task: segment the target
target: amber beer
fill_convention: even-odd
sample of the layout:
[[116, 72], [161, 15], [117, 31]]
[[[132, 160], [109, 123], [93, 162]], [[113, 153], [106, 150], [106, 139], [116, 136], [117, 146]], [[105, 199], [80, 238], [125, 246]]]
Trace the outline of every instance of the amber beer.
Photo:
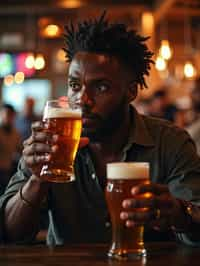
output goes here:
[[56, 183], [68, 182], [74, 180], [73, 165], [76, 154], [78, 147], [80, 138], [82, 125], [81, 118], [81, 110], [76, 108], [76, 109], [71, 108], [67, 102], [54, 100], [47, 102], [44, 112], [43, 120], [45, 124], [45, 130], [51, 134], [58, 134], [58, 148], [56, 152], [52, 154], [51, 160], [47, 164], [43, 165], [41, 172], [41, 177], [51, 182], [58, 182]]
[[[124, 221], [120, 219], [120, 212], [124, 210], [122, 206], [122, 202], [124, 199], [133, 198], [131, 194], [131, 188], [138, 185], [149, 182], [149, 163], [137, 163], [139, 162], [129, 163], [123, 162], [121, 163], [113, 163], [107, 164], [107, 173], [106, 198], [108, 208], [110, 215], [112, 226], [112, 241], [108, 256], [120, 259], [138, 256], [146, 256], [146, 251], [144, 247], [143, 235], [144, 229], [144, 225], [138, 225], [133, 228], [127, 228]], [[135, 211], [139, 210], [142, 211], [141, 209], [135, 209]]]

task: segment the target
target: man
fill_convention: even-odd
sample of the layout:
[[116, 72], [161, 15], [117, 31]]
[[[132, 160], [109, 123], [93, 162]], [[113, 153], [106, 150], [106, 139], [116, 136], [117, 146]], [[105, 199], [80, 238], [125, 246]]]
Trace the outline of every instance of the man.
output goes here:
[[[143, 222], [147, 225], [145, 238], [155, 240], [167, 239], [172, 235], [178, 236], [188, 243], [197, 244], [200, 239], [199, 233], [196, 229], [199, 225], [200, 221], [198, 204], [200, 199], [200, 161], [195, 152], [195, 148], [187, 133], [166, 122], [139, 115], [130, 104], [137, 96], [137, 90], [146, 86], [144, 77], [149, 74], [152, 54], [144, 43], [146, 39], [127, 29], [124, 24], [109, 24], [103, 15], [99, 20], [81, 22], [76, 30], [73, 26], [66, 28], [66, 50], [68, 59], [70, 63], [68, 77], [68, 98], [81, 104], [83, 112], [83, 127], [80, 148], [74, 165], [76, 182], [61, 184], [49, 183], [40, 179], [40, 172], [42, 164], [51, 159], [51, 155], [57, 148], [56, 144], [59, 136], [55, 135], [49, 135], [43, 131], [44, 125], [40, 122], [34, 124], [32, 128], [32, 135], [24, 143], [23, 157], [18, 169], [1, 200], [1, 229], [3, 241], [27, 241], [33, 238], [38, 230], [40, 208], [45, 200], [48, 206], [50, 221], [47, 242], [51, 245], [60, 245], [70, 242], [108, 242], [111, 235], [111, 227], [104, 197], [104, 191], [106, 180], [106, 164], [115, 161], [144, 161], [150, 163], [152, 184], [133, 188], [132, 195], [141, 194], [138, 199], [124, 199], [120, 217], [124, 222], [125, 226], [134, 227], [135, 223]], [[146, 200], [143, 196], [143, 192], [152, 192], [151, 199]], [[133, 213], [133, 208], [146, 208], [145, 212]]]
[[15, 166], [17, 163], [22, 146], [21, 142], [21, 138], [19, 133], [16, 129], [14, 125], [15, 116], [16, 114], [15, 110], [12, 105], [4, 103], [0, 107], [0, 195], [3, 193], [7, 185], [12, 174], [16, 171]]

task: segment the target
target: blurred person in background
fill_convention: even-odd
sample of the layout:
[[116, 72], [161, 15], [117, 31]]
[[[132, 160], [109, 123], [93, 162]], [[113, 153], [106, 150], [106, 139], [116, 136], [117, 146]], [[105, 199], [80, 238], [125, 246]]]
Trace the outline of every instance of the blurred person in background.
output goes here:
[[4, 191], [8, 183], [10, 178], [14, 171], [16, 171], [16, 167], [19, 157], [19, 155], [21, 151], [21, 138], [19, 132], [16, 130], [15, 125], [15, 119], [16, 113], [14, 108], [12, 105], [4, 103], [0, 107], [0, 193], [1, 195]]
[[149, 97], [147, 98], [141, 98], [134, 102], [133, 104], [136, 109], [140, 114], [148, 115], [150, 114], [150, 110], [151, 106], [150, 108], [151, 99]]
[[196, 145], [198, 154], [200, 155], [200, 77], [199, 77], [195, 80], [194, 85], [194, 86], [191, 93], [191, 100], [192, 104], [191, 113], [192, 121], [188, 127], [186, 129], [189, 133], [194, 141]]
[[24, 104], [24, 108], [22, 112], [22, 114], [20, 114], [16, 117], [16, 121], [15, 123], [16, 127], [20, 133], [23, 141], [29, 137], [31, 133], [31, 125], [33, 122], [38, 120], [40, 118], [35, 114], [34, 110], [35, 104], [35, 100], [31, 97], [27, 97], [25, 100]]
[[176, 125], [180, 127], [183, 127], [184, 125], [183, 116], [181, 112], [174, 103], [172, 103], [169, 99], [168, 95], [167, 88], [163, 87], [153, 93], [153, 95], [149, 98], [148, 107], [149, 115], [160, 118], [170, 121]]

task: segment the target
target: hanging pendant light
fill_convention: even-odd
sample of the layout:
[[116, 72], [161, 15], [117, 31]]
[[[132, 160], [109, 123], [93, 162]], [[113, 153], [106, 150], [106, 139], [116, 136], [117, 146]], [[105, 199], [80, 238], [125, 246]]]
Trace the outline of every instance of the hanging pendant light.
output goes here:
[[16, 84], [20, 84], [24, 82], [25, 77], [24, 73], [20, 71], [20, 72], [15, 73], [14, 80]]
[[168, 40], [162, 40], [161, 43], [160, 52], [159, 52], [162, 57], [166, 60], [169, 60], [171, 58], [172, 54], [172, 50], [171, 48]]
[[25, 65], [28, 69], [32, 69], [34, 66], [35, 59], [33, 53], [32, 53], [28, 54], [28, 55], [25, 60]]
[[14, 76], [11, 74], [10, 74], [4, 77], [4, 83], [6, 86], [10, 86], [13, 85], [14, 81]]
[[44, 68], [45, 66], [45, 60], [43, 54], [38, 54], [35, 59], [34, 66], [36, 70], [40, 70]]
[[[194, 78], [196, 75], [196, 71], [197, 73], [195, 66], [193, 62], [194, 55], [194, 51], [192, 43], [191, 27], [191, 23], [189, 15], [187, 14], [186, 18], [185, 16], [184, 27], [184, 34], [185, 48], [185, 52], [186, 58], [188, 58], [184, 65], [184, 74], [185, 78], [190, 79]], [[192, 62], [191, 60], [192, 58]], [[188, 9], [188, 6], [187, 7]]]
[[155, 66], [158, 71], [164, 71], [165, 70], [167, 66], [166, 62], [163, 57], [159, 56], [158, 56], [156, 60], [156, 62]]
[[192, 63], [192, 62], [189, 61], [185, 63], [184, 68], [184, 76], [189, 79], [194, 78], [196, 75], [196, 69]]

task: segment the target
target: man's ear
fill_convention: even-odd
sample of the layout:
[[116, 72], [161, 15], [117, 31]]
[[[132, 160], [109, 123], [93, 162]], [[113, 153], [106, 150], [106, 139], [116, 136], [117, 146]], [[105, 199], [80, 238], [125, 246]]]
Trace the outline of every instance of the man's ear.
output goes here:
[[136, 98], [138, 93], [138, 89], [137, 85], [135, 81], [131, 81], [129, 85], [128, 92], [128, 102], [132, 102]]

